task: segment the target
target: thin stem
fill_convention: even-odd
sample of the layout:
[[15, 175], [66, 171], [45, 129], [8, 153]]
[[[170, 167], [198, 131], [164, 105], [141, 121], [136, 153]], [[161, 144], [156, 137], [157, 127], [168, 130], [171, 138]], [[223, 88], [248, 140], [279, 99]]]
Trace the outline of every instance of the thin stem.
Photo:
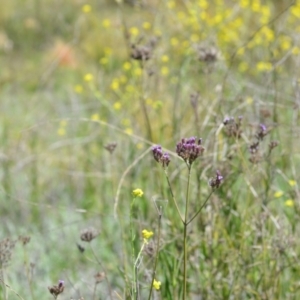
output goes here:
[[189, 191], [191, 172], [191, 165], [188, 165], [188, 177], [186, 195], [186, 199], [185, 214], [184, 223], [183, 221], [184, 229], [183, 235], [184, 253], [184, 272], [183, 277], [184, 283], [183, 300], [186, 300], [187, 294], [187, 231], [188, 221], [187, 223], [188, 215], [189, 195]]
[[213, 189], [210, 194], [208, 196], [204, 202], [195, 214], [187, 223], [188, 226], [193, 220], [194, 220], [204, 207], [213, 193], [214, 191]]
[[184, 225], [184, 220], [181, 214], [178, 206], [174, 195], [173, 192], [169, 179], [168, 174], [166, 169], [164, 169], [164, 170], [166, 177], [169, 188], [171, 195], [172, 199], [177, 210], [178, 214], [179, 215], [182, 222]]
[[[135, 249], [134, 244], [135, 236], [133, 230], [133, 224], [132, 220], [133, 214], [133, 210], [135, 198], [134, 198], [131, 203], [130, 212], [130, 225], [131, 237], [132, 255], [132, 262], [136, 261], [135, 260]], [[133, 290], [132, 299], [137, 299], [137, 285], [135, 264], [134, 262], [133, 269]]]
[[148, 243], [146, 239], [144, 239], [144, 241], [140, 250], [134, 264], [135, 281], [134, 283], [135, 285], [135, 300], [137, 300], [139, 299], [138, 294], [138, 279], [137, 281], [138, 268], [142, 258], [141, 259], [141, 255], [143, 251], [146, 244]]
[[94, 251], [93, 247], [92, 246], [90, 242], [89, 245], [90, 243], [90, 247], [92, 251], [93, 255], [95, 258], [97, 262], [104, 271], [105, 275], [105, 277], [104, 277], [108, 287], [110, 298], [111, 300], [113, 299], [112, 294], [112, 290], [109, 282], [107, 276], [107, 272], [105, 268], [103, 266], [101, 262], [98, 258], [95, 252]]
[[148, 300], [150, 300], [152, 295], [153, 288], [153, 284], [155, 279], [157, 265], [159, 253], [160, 240], [161, 230], [161, 220], [162, 216], [161, 207], [160, 207], [158, 219], [158, 229], [157, 242], [157, 246], [156, 250], [154, 266], [153, 268], [151, 284], [149, 293]]

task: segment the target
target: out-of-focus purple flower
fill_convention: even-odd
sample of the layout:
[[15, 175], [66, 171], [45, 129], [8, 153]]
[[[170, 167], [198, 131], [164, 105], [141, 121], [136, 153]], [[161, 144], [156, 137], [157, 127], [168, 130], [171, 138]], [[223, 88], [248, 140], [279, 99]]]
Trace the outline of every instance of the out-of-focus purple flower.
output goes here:
[[152, 149], [153, 155], [155, 160], [160, 163], [163, 167], [164, 168], [168, 167], [169, 164], [171, 160], [170, 161], [170, 157], [168, 153], [162, 151], [162, 147], [160, 145], [156, 145], [152, 147]]
[[259, 129], [256, 135], [257, 139], [262, 140], [263, 140], [263, 139], [268, 132], [267, 133], [267, 128], [264, 124], [260, 124], [259, 127]]
[[185, 161], [190, 165], [201, 155], [202, 155], [205, 149], [204, 148], [201, 144], [202, 144], [202, 140], [200, 137], [197, 141], [196, 137], [192, 137], [188, 138], [184, 138], [178, 143], [177, 144], [176, 149], [176, 153]]
[[216, 171], [216, 176], [213, 178], [209, 180], [209, 185], [213, 188], [219, 188], [220, 185], [223, 180], [223, 176], [221, 174], [219, 170]]
[[56, 297], [64, 291], [64, 282], [63, 280], [59, 280], [58, 285], [53, 285], [52, 287], [48, 287], [49, 291], [54, 297], [56, 299], [58, 298]]
[[225, 127], [226, 132], [228, 136], [232, 136], [235, 137], [240, 138], [242, 133], [241, 126], [242, 123], [241, 122], [243, 118], [242, 116], [239, 116], [237, 121], [232, 117], [225, 117], [225, 120], [224, 118], [223, 123]]

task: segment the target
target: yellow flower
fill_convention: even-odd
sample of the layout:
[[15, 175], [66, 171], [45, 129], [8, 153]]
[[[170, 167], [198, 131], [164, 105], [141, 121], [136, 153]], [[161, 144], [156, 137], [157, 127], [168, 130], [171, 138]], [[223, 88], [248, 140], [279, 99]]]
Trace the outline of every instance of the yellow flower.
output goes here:
[[175, 8], [176, 5], [175, 1], [168, 1], [167, 3], [167, 7], [171, 9], [174, 8]]
[[142, 74], [142, 69], [141, 68], [137, 68], [134, 70], [134, 74], [137, 76], [141, 76]]
[[84, 81], [89, 82], [93, 80], [94, 78], [92, 74], [88, 73], [86, 75], [85, 73], [84, 80]]
[[285, 201], [285, 205], [288, 207], [293, 207], [294, 205], [294, 201], [291, 199], [289, 199]]
[[147, 22], [144, 22], [143, 24], [143, 28], [146, 30], [151, 28], [151, 23]]
[[246, 102], [249, 106], [250, 105], [253, 103], [253, 98], [249, 96], [246, 98]]
[[104, 19], [102, 23], [102, 26], [105, 28], [109, 28], [111, 25], [111, 21], [108, 19]]
[[138, 36], [139, 34], [139, 29], [136, 27], [131, 27], [129, 30], [130, 34], [133, 36]]
[[154, 289], [159, 290], [161, 285], [161, 282], [160, 281], [156, 281], [154, 278], [153, 285]]
[[143, 195], [143, 191], [141, 189], [138, 188], [134, 190], [133, 189], [132, 193], [134, 197], [142, 197]]
[[132, 135], [133, 133], [133, 132], [132, 128], [129, 127], [125, 129], [125, 133], [129, 135]]
[[266, 71], [270, 71], [272, 68], [272, 64], [270, 62], [266, 62], [260, 61], [262, 62], [258, 62], [256, 66], [257, 70], [261, 72]]
[[99, 121], [100, 119], [99, 114], [96, 113], [91, 116], [91, 120], [95, 121]]
[[80, 84], [76, 85], [75, 84], [74, 90], [77, 94], [81, 94], [83, 92], [83, 88], [82, 85], [78, 85]]
[[290, 186], [293, 187], [296, 185], [296, 181], [294, 180], [290, 180], [288, 181]]
[[131, 63], [129, 62], [125, 62], [123, 65], [123, 69], [126, 70], [130, 70], [131, 68]]
[[170, 42], [173, 47], [174, 45], [174, 47], [178, 45], [179, 44], [179, 40], [175, 37], [171, 38]]
[[280, 198], [284, 193], [281, 191], [277, 191], [274, 193], [274, 197], [276, 198]]
[[152, 237], [154, 233], [151, 231], [149, 231], [145, 229], [142, 231], [142, 234], [144, 239], [148, 239]]
[[300, 53], [300, 48], [296, 46], [294, 47], [293, 47], [291, 52], [292, 52], [293, 55], [299, 55]]
[[114, 79], [111, 84], [110, 87], [111, 89], [115, 91], [119, 89], [119, 80], [118, 79]]
[[66, 129], [62, 127], [61, 127], [57, 130], [57, 134], [60, 136], [64, 136], [66, 133]]
[[90, 5], [87, 4], [82, 6], [82, 10], [84, 13], [88, 13], [91, 12], [92, 8]]
[[163, 76], [167, 76], [169, 73], [169, 68], [167, 67], [162, 67], [161, 69], [161, 73]]
[[118, 100], [117, 102], [115, 102], [113, 106], [115, 110], [120, 110], [122, 105], [121, 104]]
[[164, 55], [161, 57], [161, 61], [165, 63], [169, 61], [169, 59], [168, 55]]
[[99, 61], [99, 62], [101, 65], [105, 65], [108, 64], [108, 60], [109, 61], [107, 57], [102, 57]]
[[66, 127], [67, 125], [67, 120], [61, 120], [60, 123], [60, 127]]

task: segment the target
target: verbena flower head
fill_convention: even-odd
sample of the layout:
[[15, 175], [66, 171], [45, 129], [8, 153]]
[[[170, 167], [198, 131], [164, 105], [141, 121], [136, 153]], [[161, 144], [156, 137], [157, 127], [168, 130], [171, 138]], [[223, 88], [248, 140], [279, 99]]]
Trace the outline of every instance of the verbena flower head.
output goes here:
[[148, 239], [153, 236], [154, 233], [151, 231], [149, 231], [145, 229], [142, 231], [142, 234], [144, 239]]
[[57, 296], [63, 292], [65, 285], [64, 287], [64, 282], [63, 280], [59, 280], [58, 285], [53, 285], [52, 287], [48, 287], [49, 291], [54, 297], [56, 300], [57, 298]]
[[259, 127], [259, 129], [256, 135], [256, 136], [258, 140], [263, 140], [263, 138], [267, 135], [268, 131], [267, 133], [267, 128], [264, 124], [260, 124]]
[[241, 125], [242, 117], [243, 116], [239, 116], [237, 121], [232, 117], [226, 117], [223, 121], [224, 127], [225, 125], [226, 134], [233, 137], [240, 138], [242, 133]]
[[168, 153], [162, 151], [162, 147], [160, 145], [156, 145], [152, 147], [152, 149], [153, 155], [155, 160], [160, 163], [163, 167], [163, 168], [167, 168], [171, 160], [170, 161], [170, 157]]
[[196, 137], [192, 137], [188, 138], [184, 138], [178, 143], [177, 144], [176, 148], [176, 152], [184, 161], [190, 165], [201, 155], [202, 155], [205, 149], [204, 148], [201, 144], [202, 144], [202, 140], [200, 137], [197, 141]]
[[213, 188], [219, 188], [220, 185], [223, 180], [223, 176], [221, 174], [219, 170], [216, 171], [216, 176], [213, 178], [209, 180], [209, 185]]
[[80, 237], [82, 241], [86, 242], [90, 242], [97, 237], [100, 233], [99, 231], [92, 227], [90, 228], [88, 228], [81, 231], [81, 233]]
[[136, 189], [132, 191], [132, 195], [136, 198], [137, 197], [142, 197], [143, 196], [143, 192], [142, 189], [136, 188], [138, 189]]

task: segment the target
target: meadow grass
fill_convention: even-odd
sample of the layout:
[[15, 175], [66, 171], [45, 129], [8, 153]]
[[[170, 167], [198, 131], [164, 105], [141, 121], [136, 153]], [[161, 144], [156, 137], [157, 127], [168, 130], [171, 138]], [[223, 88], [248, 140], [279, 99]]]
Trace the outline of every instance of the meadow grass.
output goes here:
[[0, 260], [0, 299], [192, 299], [298, 299], [300, 295], [299, 266], [300, 247], [298, 243], [299, 229], [299, 109], [300, 1], [239, 0], [151, 1], [13, 0], [0, 5], [0, 110], [0, 201], [1, 205]]

